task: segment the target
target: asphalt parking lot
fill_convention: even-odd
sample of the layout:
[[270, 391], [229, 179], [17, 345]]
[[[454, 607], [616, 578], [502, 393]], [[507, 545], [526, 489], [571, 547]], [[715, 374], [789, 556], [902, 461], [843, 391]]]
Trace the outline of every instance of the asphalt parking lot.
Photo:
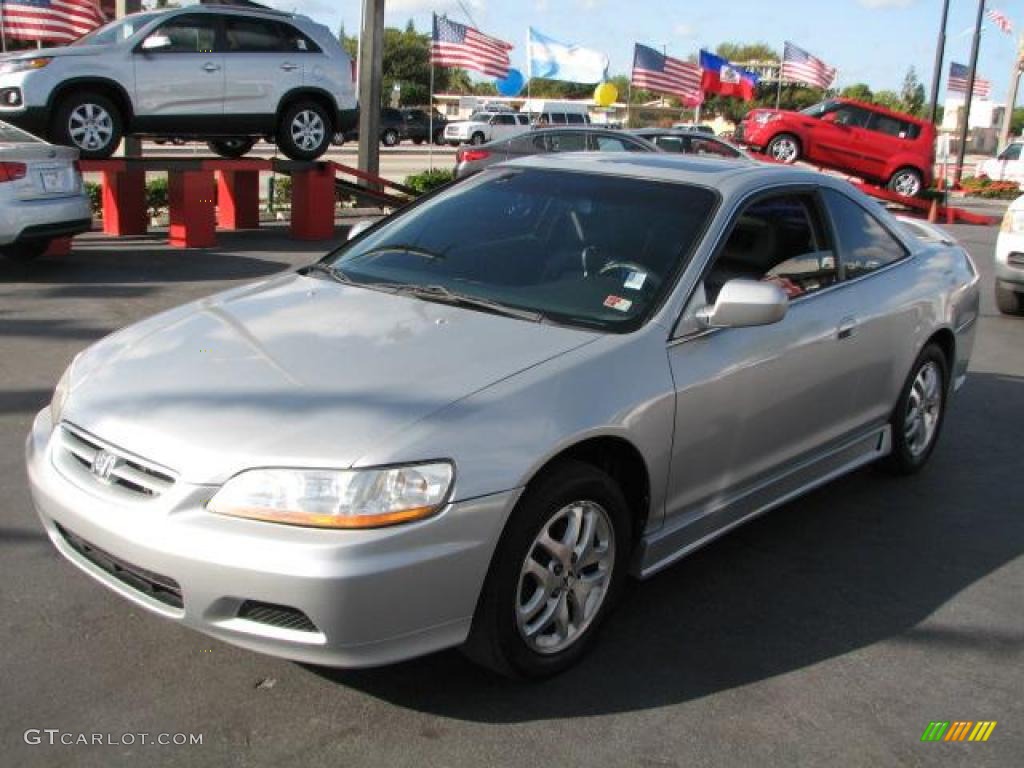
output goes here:
[[[73, 256], [24, 267], [0, 261], [0, 737], [5, 765], [567, 766], [816, 765], [1019, 765], [1024, 748], [1024, 508], [1021, 490], [1021, 436], [1024, 425], [1024, 319], [1000, 317], [993, 308], [991, 266], [996, 227], [950, 227], [967, 244], [984, 276], [983, 310], [968, 383], [953, 405], [934, 459], [921, 475], [899, 481], [865, 469], [749, 524], [629, 592], [592, 656], [563, 676], [540, 684], [518, 684], [491, 677], [452, 651], [379, 670], [335, 671], [303, 666], [234, 649], [146, 613], [102, 588], [58, 557], [33, 516], [23, 470], [23, 440], [35, 411], [49, 400], [56, 378], [78, 350], [110, 331], [170, 306], [313, 260], [326, 248], [263, 232], [223, 234], [218, 249], [174, 251], [153, 237], [112, 242], [97, 235], [82, 238]], [[71, 734], [202, 733], [200, 746], [25, 744], [27, 729], [56, 729]], [[999, 724], [985, 744], [921, 743], [921, 734], [931, 720], [995, 720]]]

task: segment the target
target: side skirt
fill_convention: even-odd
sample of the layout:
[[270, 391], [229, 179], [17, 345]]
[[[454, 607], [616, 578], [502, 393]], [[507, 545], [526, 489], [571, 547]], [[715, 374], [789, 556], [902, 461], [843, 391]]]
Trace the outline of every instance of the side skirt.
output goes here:
[[823, 453], [810, 457], [781, 473], [761, 481], [707, 508], [695, 519], [687, 512], [678, 517], [688, 521], [674, 527], [670, 525], [642, 543], [632, 569], [633, 573], [641, 578], [649, 577], [735, 528], [759, 516], [839, 477], [889, 454], [892, 448], [891, 429], [886, 425], [839, 444]]

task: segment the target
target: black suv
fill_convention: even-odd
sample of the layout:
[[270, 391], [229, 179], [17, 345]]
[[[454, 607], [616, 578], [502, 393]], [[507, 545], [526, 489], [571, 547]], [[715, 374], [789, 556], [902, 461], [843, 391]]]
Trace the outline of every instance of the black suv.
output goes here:
[[[398, 145], [402, 140], [410, 139], [416, 144], [421, 144], [426, 141], [430, 130], [430, 115], [428, 109], [416, 108], [382, 108], [380, 118], [380, 142], [389, 147]], [[435, 143], [443, 144], [443, 132], [447, 121], [438, 111], [434, 110], [433, 130]], [[359, 140], [358, 120], [356, 126], [343, 134], [335, 134], [333, 142], [338, 147], [348, 141]]]

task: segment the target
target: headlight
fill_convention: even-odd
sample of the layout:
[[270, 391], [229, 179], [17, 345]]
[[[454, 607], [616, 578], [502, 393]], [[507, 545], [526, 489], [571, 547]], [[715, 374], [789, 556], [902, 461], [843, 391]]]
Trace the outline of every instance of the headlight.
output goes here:
[[21, 59], [0, 63], [0, 74], [9, 74], [32, 70], [40, 69], [48, 65], [53, 59], [49, 57], [39, 57], [28, 59]]
[[454, 473], [452, 465], [444, 461], [422, 465], [349, 470], [297, 469], [256, 469], [243, 472], [229, 480], [215, 495], [206, 508], [219, 514], [294, 525], [343, 529], [381, 527], [423, 519], [436, 513], [447, 499]]
[[1018, 233], [1024, 232], [1024, 210], [1011, 208], [1006, 211], [1002, 221], [1001, 228], [1001, 232]]
[[755, 116], [755, 122], [759, 125], [764, 125], [772, 121], [780, 118], [780, 115], [777, 113], [762, 113]]
[[65, 369], [56, 386], [50, 403], [51, 415], [51, 423], [55, 426], [60, 422], [66, 402], [70, 393], [72, 373], [74, 365], [74, 359], [71, 364]]

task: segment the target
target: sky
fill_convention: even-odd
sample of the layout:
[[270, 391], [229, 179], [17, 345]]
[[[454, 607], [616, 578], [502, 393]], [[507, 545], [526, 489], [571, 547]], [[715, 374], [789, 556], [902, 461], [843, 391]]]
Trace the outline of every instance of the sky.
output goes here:
[[[386, 0], [386, 21], [389, 26], [403, 26], [411, 18], [419, 31], [430, 31], [431, 11], [445, 12], [456, 21], [468, 22], [466, 10], [480, 30], [514, 44], [511, 63], [525, 71], [525, 38], [528, 25], [563, 42], [599, 49], [609, 56], [611, 75], [629, 73], [634, 41], [647, 44], [681, 58], [726, 41], [767, 42], [780, 49], [784, 40], [790, 40], [839, 69], [839, 87], [865, 81], [873, 90], [898, 89], [908, 68], [913, 66], [926, 89], [930, 88], [942, 0], [699, 0], [461, 0]], [[1024, 0], [991, 0], [986, 5], [1008, 15], [1016, 27], [1013, 35], [1004, 34], [986, 20], [981, 40], [978, 74], [992, 81], [994, 100], [1004, 101], [1018, 33], [1024, 32]], [[362, 0], [263, 0], [279, 8], [304, 13], [335, 30], [343, 20], [348, 34], [357, 33]], [[944, 75], [950, 60], [968, 64], [977, 0], [951, 0]]]

